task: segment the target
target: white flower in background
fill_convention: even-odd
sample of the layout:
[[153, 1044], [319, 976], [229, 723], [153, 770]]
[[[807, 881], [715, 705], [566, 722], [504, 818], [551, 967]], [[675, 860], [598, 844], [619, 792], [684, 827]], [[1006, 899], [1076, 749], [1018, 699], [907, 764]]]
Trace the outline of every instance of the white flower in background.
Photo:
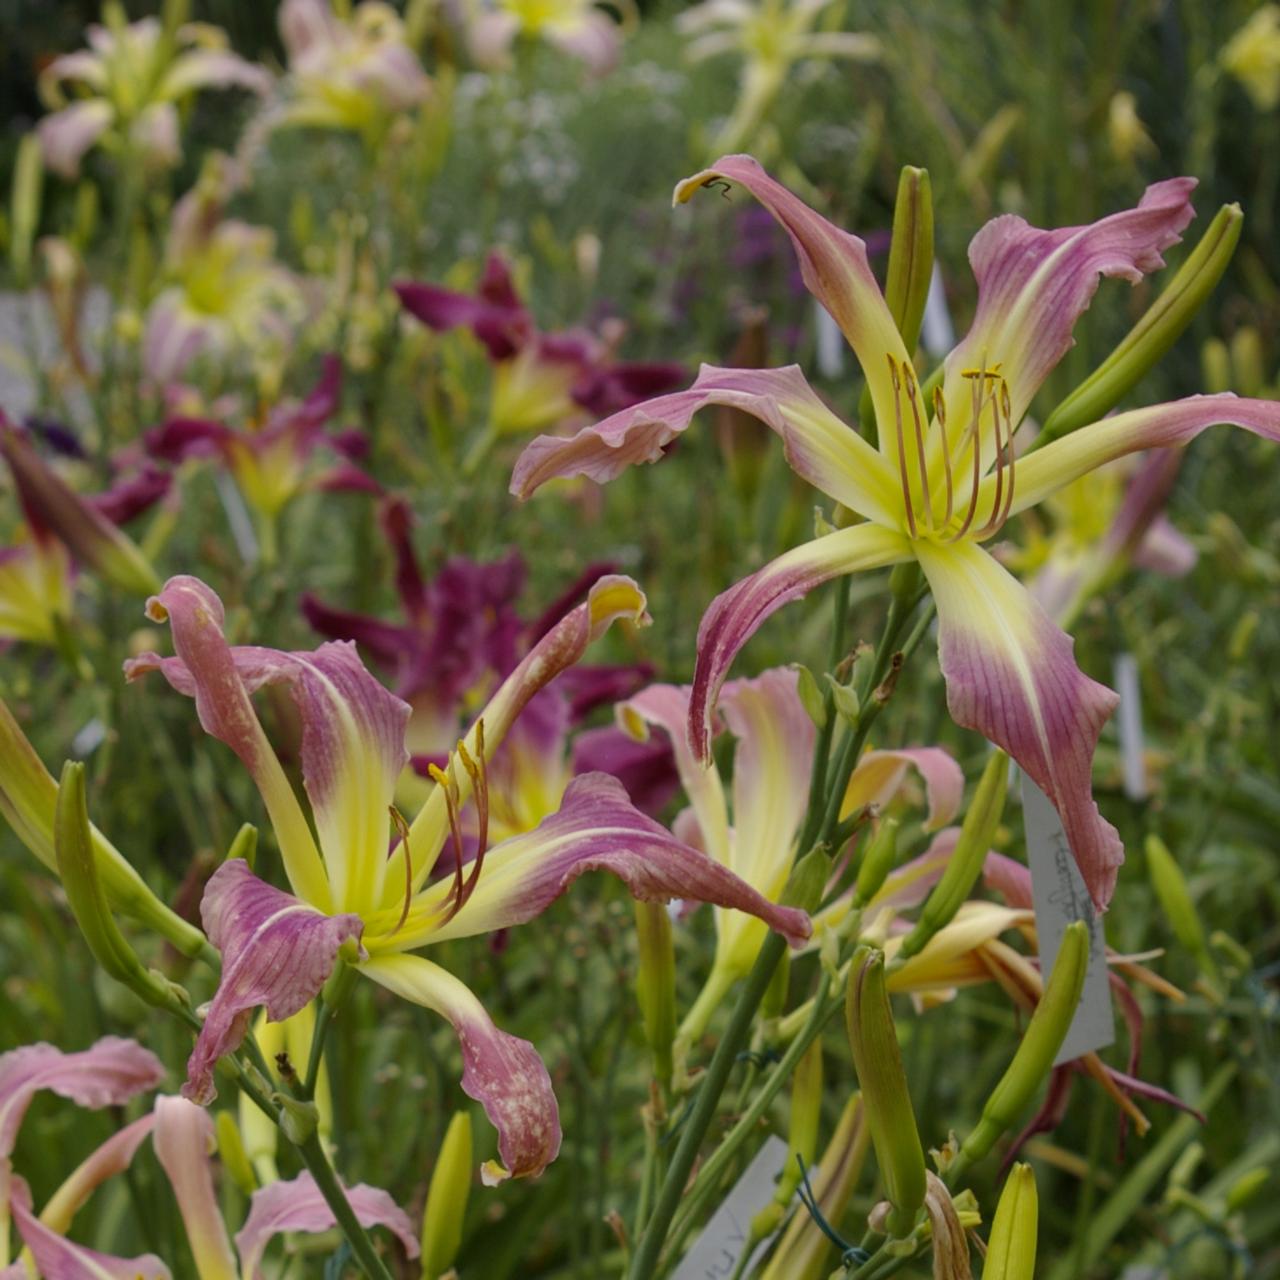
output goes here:
[[594, 0], [496, 0], [496, 3], [475, 7], [468, 23], [468, 43], [472, 56], [479, 65], [489, 70], [504, 69], [511, 65], [511, 49], [518, 38], [544, 41], [577, 58], [595, 75], [605, 75], [617, 65], [624, 27], [633, 27], [639, 18], [631, 1], [613, 4], [625, 20], [622, 27], [606, 14]]

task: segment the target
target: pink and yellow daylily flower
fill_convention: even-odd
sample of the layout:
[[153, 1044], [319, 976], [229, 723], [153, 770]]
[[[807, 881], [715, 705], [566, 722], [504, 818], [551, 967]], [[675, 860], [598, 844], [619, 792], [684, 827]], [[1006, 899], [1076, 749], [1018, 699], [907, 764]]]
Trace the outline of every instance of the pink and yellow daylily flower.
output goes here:
[[716, 598], [701, 624], [688, 728], [697, 757], [708, 756], [711, 712], [732, 660], [755, 630], [777, 609], [836, 576], [914, 561], [925, 571], [938, 610], [940, 660], [952, 717], [1004, 748], [1054, 803], [1095, 904], [1107, 905], [1123, 855], [1120, 838], [1092, 801], [1091, 762], [1100, 730], [1115, 706], [1115, 695], [1077, 669], [1070, 639], [983, 546], [1008, 520], [1112, 459], [1144, 449], [1185, 444], [1210, 425], [1227, 422], [1280, 442], [1280, 404], [1225, 395], [1200, 396], [1112, 415], [1016, 461], [1010, 444], [1041, 384], [1072, 343], [1072, 330], [1104, 274], [1136, 280], [1163, 264], [1162, 255], [1192, 218], [1190, 179], [1172, 179], [1150, 187], [1138, 205], [1087, 226], [1044, 231], [1008, 214], [985, 225], [969, 247], [979, 295], [973, 326], [945, 362], [943, 380], [929, 403], [870, 267], [863, 241], [827, 222], [745, 156], [730, 156], [679, 184], [675, 200], [683, 201], [711, 182], [738, 183], [760, 201], [790, 235], [807, 287], [836, 320], [859, 359], [873, 399], [880, 443], [874, 447], [827, 408], [796, 367], [747, 371], [704, 367], [690, 390], [643, 403], [565, 439], [541, 436], [526, 449], [515, 470], [511, 491], [524, 498], [552, 478], [582, 475], [605, 482], [633, 463], [655, 461], [706, 404], [725, 404], [757, 416], [782, 437], [791, 468], [862, 520], [792, 550]]
[[[507, 69], [512, 65], [511, 50], [519, 38], [542, 41], [580, 60], [593, 75], [600, 76], [612, 70], [618, 62], [624, 29], [593, 0], [470, 0], [467, 35], [470, 51], [477, 64], [487, 70]], [[632, 0], [608, 0], [609, 6], [619, 11], [633, 27], [638, 14]]]
[[[700, 848], [771, 902], [781, 895], [797, 852], [796, 841], [807, 807], [815, 741], [814, 726], [799, 697], [795, 671], [779, 668], [724, 685], [719, 708], [726, 729], [736, 740], [732, 780], [728, 791], [715, 767], [705, 768], [695, 759], [686, 734], [691, 695], [689, 687], [655, 684], [619, 706], [618, 721], [634, 738], [645, 739], [653, 728], [669, 736], [689, 808], [678, 815], [673, 828], [679, 837]], [[951, 820], [963, 796], [963, 773], [949, 755], [937, 747], [872, 750], [864, 754], [851, 778], [844, 805], [845, 814], [883, 808], [900, 791], [910, 770], [918, 772], [926, 787], [929, 809], [926, 827], [931, 830]], [[731, 986], [750, 971], [765, 936], [762, 922], [737, 910], [716, 910], [717, 945], [712, 970], [699, 997], [680, 1026], [679, 1041], [687, 1046], [700, 1036]]]
[[[158, 669], [176, 690], [193, 697], [204, 729], [234, 749], [253, 776], [273, 824], [292, 894], [259, 880], [241, 860], [228, 861], [211, 877], [201, 906], [205, 930], [224, 958], [221, 980], [190, 1059], [184, 1095], [203, 1103], [213, 1098], [216, 1059], [238, 1048], [258, 1005], [275, 1021], [292, 1016], [319, 993], [342, 950], [373, 981], [446, 1017], [458, 1031], [463, 1060], [462, 1088], [482, 1104], [498, 1131], [501, 1161], [485, 1165], [488, 1179], [540, 1172], [557, 1154], [561, 1133], [549, 1075], [533, 1045], [499, 1031], [472, 990], [446, 969], [412, 952], [437, 943], [508, 928], [538, 916], [586, 870], [609, 870], [640, 898], [708, 901], [753, 912], [799, 944], [809, 933], [805, 913], [774, 905], [711, 858], [683, 844], [630, 804], [618, 782], [602, 774], [582, 775], [569, 786], [558, 811], [532, 831], [486, 849], [487, 761], [528, 701], [616, 620], [645, 621], [644, 597], [630, 579], [614, 576], [596, 581], [587, 599], [548, 631], [508, 676], [438, 776], [436, 787], [390, 854], [394, 789], [406, 760], [405, 728], [411, 709], [368, 674], [349, 641], [295, 653], [227, 644], [221, 601], [195, 577], [174, 577], [148, 605], [149, 615], [171, 626], [177, 657], [142, 655], [125, 666], [130, 679]], [[302, 725], [301, 769], [316, 835], [255, 713], [250, 693], [272, 684], [291, 693]], [[451, 875], [430, 879], [452, 833], [459, 846], [462, 806], [475, 799], [480, 849], [468, 866], [457, 856]]]

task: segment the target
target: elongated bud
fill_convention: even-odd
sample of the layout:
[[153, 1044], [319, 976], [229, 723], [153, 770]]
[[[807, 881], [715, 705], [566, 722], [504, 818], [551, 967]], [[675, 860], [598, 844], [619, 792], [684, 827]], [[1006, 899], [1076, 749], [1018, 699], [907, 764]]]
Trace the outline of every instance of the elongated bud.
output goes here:
[[780, 900], [783, 905], [796, 908], [811, 913], [817, 909], [829, 879], [831, 868], [831, 859], [821, 847], [815, 847], [797, 861], [791, 871]]
[[39, 141], [34, 133], [27, 133], [19, 142], [15, 159], [12, 182], [9, 245], [9, 258], [15, 281], [21, 289], [29, 284], [32, 250], [40, 215], [43, 174], [42, 155]]
[[1102, 365], [1079, 386], [1050, 415], [1032, 447], [1038, 447], [1104, 417], [1170, 348], [1196, 315], [1224, 273], [1238, 244], [1244, 219], [1239, 206], [1233, 203], [1220, 209], [1200, 241], [1153, 304]]
[[1230, 354], [1226, 345], [1220, 338], [1213, 337], [1205, 341], [1201, 349], [1201, 379], [1204, 391], [1211, 394], [1226, 392], [1232, 389], [1233, 377]]
[[[819, 1210], [827, 1223], [839, 1223], [843, 1217], [860, 1176], [869, 1140], [869, 1132], [862, 1095], [854, 1093], [846, 1104], [830, 1141], [824, 1151], [812, 1187]], [[796, 1212], [782, 1237], [761, 1280], [825, 1280], [831, 1270], [832, 1244], [812, 1215], [802, 1208]]]
[[905, 959], [918, 953], [939, 930], [949, 923], [972, 890], [981, 871], [1003, 813], [1007, 794], [1009, 766], [1007, 754], [998, 750], [990, 756], [967, 812], [955, 848], [943, 874], [924, 904], [914, 927], [904, 940], [898, 956]]
[[1184, 948], [1190, 953], [1207, 976], [1216, 977], [1217, 967], [1209, 951], [1204, 930], [1182, 871], [1167, 845], [1154, 833], [1147, 836], [1145, 844], [1148, 873], [1156, 895], [1174, 933]]
[[1054, 967], [1020, 1044], [1006, 1072], [987, 1101], [978, 1124], [962, 1145], [960, 1158], [971, 1163], [984, 1157], [1004, 1131], [1014, 1123], [1046, 1077], [1070, 1027], [1080, 1000], [1089, 959], [1089, 934], [1085, 921], [1074, 921], [1065, 930]]
[[817, 728], [822, 729], [826, 723], [827, 715], [824, 697], [812, 672], [803, 663], [793, 663], [790, 668], [795, 671], [797, 676], [797, 693], [806, 712]]
[[865, 906], [879, 890], [897, 862], [897, 834], [900, 823], [895, 817], [882, 818], [862, 857], [855, 882], [854, 897], [855, 906]]
[[982, 1280], [1033, 1280], [1036, 1255], [1038, 1223], [1038, 1201], [1034, 1172], [1028, 1164], [1018, 1163], [1013, 1166], [1002, 1193], [991, 1228]]
[[[934, 262], [934, 224], [930, 178], [926, 170], [906, 165], [901, 171], [896, 200], [885, 292], [885, 299], [908, 353], [914, 353], [918, 341]], [[859, 420], [874, 439], [876, 417], [868, 385], [864, 389], [859, 408]]]
[[842, 720], [851, 727], [856, 726], [860, 711], [860, 701], [856, 692], [852, 687], [837, 680], [828, 673], [825, 677], [835, 710]]
[[237, 1186], [246, 1196], [251, 1195], [259, 1187], [236, 1121], [230, 1110], [219, 1110], [215, 1116], [215, 1129], [218, 1152], [221, 1163]]
[[463, 1230], [470, 1190], [473, 1162], [471, 1117], [469, 1112], [459, 1110], [451, 1119], [432, 1174], [424, 1211], [421, 1239], [422, 1280], [434, 1280], [451, 1266], [461, 1246]]
[[67, 760], [63, 770], [54, 820], [54, 843], [58, 869], [72, 913], [96, 961], [112, 977], [128, 987], [149, 1004], [174, 1010], [186, 1003], [182, 990], [156, 971], [145, 968], [116, 925], [98, 875], [86, 801], [83, 763]]
[[791, 1100], [787, 1158], [777, 1184], [773, 1200], [752, 1219], [751, 1236], [753, 1241], [762, 1240], [774, 1231], [781, 1222], [801, 1179], [801, 1167], [810, 1168], [814, 1163], [821, 1112], [823, 1081], [822, 1045], [820, 1038], [814, 1041], [796, 1065], [791, 1084]]
[[885, 983], [883, 953], [863, 946], [854, 954], [846, 999], [846, 1020], [859, 1086], [861, 1090], [876, 1156], [892, 1210], [887, 1219], [887, 1232], [896, 1238], [908, 1234], [923, 1203], [926, 1189], [924, 1156], [911, 1103]]
[[653, 1059], [655, 1077], [664, 1087], [669, 1085], [673, 1069], [673, 1045], [675, 1034], [675, 962], [671, 923], [665, 904], [636, 900], [635, 905], [638, 958], [636, 989], [645, 1034]]
[[1265, 377], [1265, 357], [1261, 335], [1255, 326], [1244, 326], [1233, 334], [1230, 344], [1230, 353], [1234, 388], [1241, 396], [1256, 397], [1262, 394]]
[[258, 839], [258, 830], [252, 823], [243, 823], [228, 849], [226, 857], [228, 861], [238, 859], [244, 860], [252, 870], [255, 864]]

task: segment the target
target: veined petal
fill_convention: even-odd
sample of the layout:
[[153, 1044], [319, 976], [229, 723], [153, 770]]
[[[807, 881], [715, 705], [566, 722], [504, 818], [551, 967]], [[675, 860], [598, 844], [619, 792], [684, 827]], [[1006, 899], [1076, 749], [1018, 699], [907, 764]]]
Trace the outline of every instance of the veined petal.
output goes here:
[[416, 896], [402, 928], [395, 930], [399, 911], [385, 911], [369, 921], [367, 941], [372, 951], [407, 950], [426, 943], [487, 933], [526, 922], [540, 914], [586, 871], [605, 870], [621, 879], [635, 898], [647, 901], [687, 900], [708, 902], [754, 914], [797, 945], [809, 937], [810, 923], [804, 912], [776, 905], [706, 854], [690, 848], [631, 804], [622, 785], [607, 774], [584, 774], [570, 782], [558, 812], [545, 819], [534, 831], [506, 840], [488, 852], [475, 891], [451, 920], [440, 922], [452, 886], [445, 881]]
[[1086, 226], [1043, 230], [1031, 226], [1015, 214], [1003, 215], [987, 223], [972, 240], [968, 253], [978, 287], [978, 303], [970, 331], [947, 359], [944, 387], [949, 435], [954, 441], [968, 424], [970, 392], [964, 370], [984, 366], [990, 370], [997, 366], [1008, 381], [1014, 425], [1019, 422], [1046, 376], [1070, 348], [1075, 321], [1087, 309], [1102, 276], [1120, 276], [1134, 283], [1163, 266], [1162, 251], [1179, 241], [1181, 233], [1195, 215], [1189, 199], [1196, 180], [1179, 177], [1149, 186], [1137, 208], [1119, 212]]
[[[332, 1212], [310, 1173], [304, 1172], [289, 1182], [276, 1181], [254, 1192], [248, 1217], [235, 1238], [245, 1280], [261, 1280], [260, 1261], [270, 1240], [282, 1232], [321, 1233], [337, 1225]], [[344, 1188], [348, 1200], [362, 1227], [385, 1226], [397, 1236], [411, 1260], [419, 1255], [419, 1246], [411, 1220], [386, 1191], [364, 1184]]]
[[670, 739], [679, 778], [700, 832], [700, 846], [724, 867], [730, 865], [730, 833], [726, 800], [720, 775], [716, 768], [699, 762], [692, 753], [687, 727], [689, 711], [689, 687], [654, 684], [616, 708], [618, 724], [637, 741], [646, 740], [651, 726], [661, 728]]
[[116, 1037], [103, 1037], [87, 1050], [67, 1054], [47, 1042], [24, 1046], [0, 1056], [0, 1160], [11, 1155], [21, 1121], [35, 1093], [45, 1088], [84, 1107], [93, 1109], [122, 1104], [140, 1092], [156, 1087], [166, 1074], [158, 1057], [134, 1041]]
[[634, 805], [649, 816], [658, 816], [681, 788], [671, 743], [666, 740], [637, 741], [622, 729], [611, 725], [577, 732], [572, 741], [570, 765], [572, 774], [603, 772], [615, 777], [622, 783]]
[[188, 1078], [182, 1089], [183, 1097], [206, 1106], [216, 1095], [212, 1072], [219, 1057], [235, 1051], [245, 1036], [253, 1010], [262, 1004], [273, 1021], [281, 1021], [293, 1015], [318, 994], [331, 972], [339, 949], [350, 939], [358, 942], [364, 926], [359, 916], [350, 914], [330, 916], [256, 878], [243, 860], [233, 859], [223, 864], [208, 881], [200, 910], [207, 935], [224, 957], [221, 978], [188, 1062]]
[[160, 594], [148, 601], [147, 614], [157, 622], [170, 621], [177, 659], [162, 659], [154, 654], [142, 654], [124, 664], [128, 681], [158, 669], [178, 692], [194, 697], [201, 727], [234, 750], [254, 778], [269, 813], [291, 885], [302, 898], [326, 910], [333, 903], [321, 858], [298, 799], [263, 731], [222, 628], [225, 616], [221, 600], [207, 585], [192, 576], [171, 577]]
[[715, 598], [704, 617], [698, 633], [696, 666], [691, 695], [689, 733], [695, 756], [704, 760], [710, 757], [711, 716], [719, 690], [735, 657], [753, 634], [778, 608], [800, 598], [820, 584], [841, 575], [888, 566], [912, 558], [911, 543], [898, 532], [868, 522], [828, 534], [789, 551]]
[[547, 1069], [532, 1044], [498, 1030], [472, 990], [446, 970], [420, 957], [405, 955], [376, 955], [362, 966], [363, 972], [396, 994], [439, 1013], [453, 1024], [458, 1034], [463, 1061], [462, 1089], [481, 1104], [498, 1133], [501, 1163], [490, 1160], [482, 1168], [482, 1179], [491, 1186], [511, 1176], [539, 1175], [559, 1152], [561, 1136], [557, 1104]]
[[963, 798], [964, 773], [947, 751], [936, 747], [868, 750], [860, 759], [852, 776], [843, 802], [842, 817], [850, 816], [869, 805], [887, 805], [901, 787], [910, 768], [916, 769], [925, 785], [928, 809], [924, 830], [935, 831], [949, 823], [958, 811]]
[[112, 125], [115, 119], [115, 112], [109, 101], [99, 98], [73, 103], [39, 121], [36, 127], [45, 162], [48, 167], [65, 179], [73, 180], [78, 176], [82, 157]]
[[1118, 457], [1146, 449], [1185, 445], [1208, 427], [1218, 424], [1234, 425], [1272, 441], [1280, 442], [1280, 402], [1240, 398], [1228, 393], [1193, 397], [1114, 415], [1077, 430], [1018, 460], [1012, 514], [1029, 508], [1067, 484]]
[[1117, 703], [1116, 694], [1081, 674], [1072, 656], [1073, 643], [1024, 589], [976, 543], [945, 545], [919, 542], [914, 545], [937, 604], [940, 630], [939, 654], [951, 716], [963, 727], [976, 729], [1009, 753], [1050, 799], [1061, 817], [1070, 846], [1095, 904], [1103, 910], [1111, 895], [1124, 852], [1116, 829], [1102, 818], [1092, 797], [1092, 760], [1100, 730]]
[[1033, 897], [1030, 870], [1026, 865], [992, 850], [988, 854], [982, 871], [984, 884], [999, 893], [1010, 907], [1029, 908], [1033, 907]]
[[[43, 1224], [33, 1213], [30, 1191], [24, 1180], [13, 1174], [10, 1183], [10, 1209], [25, 1244], [31, 1251], [38, 1273], [47, 1280], [171, 1280], [171, 1273], [160, 1259], [150, 1254], [128, 1259], [103, 1254], [72, 1242]], [[19, 1274], [26, 1275], [19, 1264]]]
[[510, 492], [524, 500], [550, 479], [583, 476], [604, 484], [632, 465], [658, 461], [666, 447], [688, 428], [695, 413], [708, 405], [724, 405], [757, 417], [783, 439], [788, 461], [797, 474], [850, 509], [870, 518], [893, 524], [902, 501], [895, 476], [882, 457], [853, 430], [830, 411], [807, 382], [798, 366], [761, 370], [735, 370], [703, 365], [691, 389], [643, 401], [569, 437], [539, 436], [524, 450], [514, 469]]
[[901, 337], [868, 262], [866, 244], [859, 238], [836, 227], [768, 175], [755, 159], [746, 155], [723, 156], [709, 168], [682, 181], [675, 189], [674, 202], [685, 202], [702, 187], [720, 178], [739, 183], [767, 209], [789, 235], [798, 259], [805, 285], [837, 322], [858, 357], [882, 422], [893, 420], [892, 408], [896, 400], [886, 356], [892, 356], [898, 365], [911, 363]]
[[238, 1273], [214, 1187], [210, 1156], [217, 1146], [213, 1121], [205, 1109], [180, 1097], [161, 1097], [156, 1099], [154, 1145], [157, 1157], [173, 1189], [200, 1280], [238, 1280]]

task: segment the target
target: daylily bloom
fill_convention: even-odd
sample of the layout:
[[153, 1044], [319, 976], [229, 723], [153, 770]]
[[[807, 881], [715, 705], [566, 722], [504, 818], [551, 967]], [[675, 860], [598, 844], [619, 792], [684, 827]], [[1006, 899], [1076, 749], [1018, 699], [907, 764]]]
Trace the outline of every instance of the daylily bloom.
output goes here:
[[[616, 66], [621, 48], [623, 29], [599, 7], [596, 0], [494, 0], [491, 4], [477, 4], [479, 12], [469, 17], [467, 36], [470, 51], [477, 64], [488, 70], [507, 69], [511, 64], [511, 50], [517, 39], [541, 40], [580, 60], [593, 75], [605, 75]], [[636, 16], [634, 4], [609, 1], [633, 23]]]
[[[798, 696], [796, 672], [781, 668], [725, 685], [719, 706], [724, 722], [736, 741], [731, 789], [733, 825], [729, 823], [730, 802], [717, 769], [702, 767], [694, 757], [685, 731], [692, 691], [686, 687], [654, 685], [617, 707], [619, 724], [642, 740], [653, 726], [669, 736], [689, 807], [673, 823], [677, 836], [702, 849], [770, 901], [776, 901], [784, 888], [797, 852], [795, 843], [807, 806], [814, 747], [814, 727]], [[942, 749], [926, 747], [865, 752], [850, 781], [842, 813], [846, 815], [889, 804], [913, 767], [925, 782], [929, 805], [928, 829], [943, 825], [953, 816], [963, 796], [963, 773]], [[717, 948], [710, 976], [680, 1028], [678, 1040], [686, 1046], [700, 1036], [730, 987], [749, 972], [764, 939], [764, 926], [736, 910], [716, 911]]]
[[1219, 53], [1219, 64], [1243, 86], [1259, 111], [1271, 111], [1280, 103], [1280, 4], [1267, 3], [1259, 6], [1244, 25], [1236, 32]]
[[1078, 671], [1069, 638], [982, 546], [1011, 518], [1114, 458], [1148, 448], [1185, 444], [1211, 424], [1229, 423], [1280, 441], [1280, 404], [1225, 395], [1202, 396], [1113, 415], [1016, 460], [1010, 443], [1047, 374], [1070, 346], [1072, 329], [1104, 274], [1136, 280], [1156, 267], [1192, 217], [1189, 178], [1151, 186], [1138, 206], [1086, 226], [1044, 232], [1009, 214], [987, 223], [970, 246], [979, 297], [971, 330], [945, 361], [942, 381], [929, 403], [867, 261], [864, 241], [833, 226], [766, 174], [751, 157], [731, 156], [677, 186], [677, 202], [711, 182], [737, 182], [781, 222], [797, 252], [806, 284], [840, 326], [863, 367], [879, 428], [878, 450], [830, 411], [795, 367], [754, 372], [704, 367], [690, 390], [643, 403], [565, 439], [543, 436], [529, 445], [516, 467], [511, 490], [523, 498], [554, 477], [582, 475], [606, 482], [634, 462], [655, 461], [703, 405], [724, 403], [754, 414], [783, 437], [791, 468], [863, 520], [794, 549], [716, 598], [701, 624], [688, 727], [696, 757], [706, 760], [715, 697], [737, 652], [772, 612], [836, 576], [915, 560], [928, 578], [938, 610], [940, 659], [952, 718], [1003, 747], [1056, 805], [1089, 892], [1100, 908], [1108, 903], [1123, 854], [1118, 834], [1092, 801], [1091, 765], [1098, 734], [1116, 704], [1115, 694]]
[[844, 7], [831, 0], [705, 0], [678, 14], [676, 28], [689, 39], [684, 54], [694, 64], [725, 53], [734, 53], [743, 59], [738, 99], [732, 113], [716, 136], [715, 151], [730, 152], [750, 141], [768, 114], [798, 62], [809, 59], [841, 58], [867, 63], [880, 57], [880, 42], [872, 35], [829, 29], [828, 16], [840, 20]]
[[375, 141], [395, 115], [417, 108], [430, 94], [430, 82], [414, 50], [407, 44], [403, 21], [391, 5], [375, 0], [365, 0], [339, 17], [327, 0], [284, 0], [279, 12], [279, 29], [288, 59], [288, 75], [281, 88], [281, 103], [268, 109], [260, 124], [268, 128], [313, 127], [356, 131]]
[[[523, 657], [437, 776], [437, 786], [391, 852], [390, 805], [405, 760], [405, 727], [411, 709], [365, 671], [351, 642], [329, 642], [313, 652], [287, 653], [259, 647], [230, 648], [224, 636], [222, 602], [202, 581], [179, 576], [148, 603], [149, 616], [170, 623], [177, 657], [142, 656], [125, 664], [129, 679], [158, 669], [176, 690], [193, 697], [204, 729], [234, 749], [254, 777], [274, 828], [292, 895], [260, 881], [242, 860], [226, 861], [209, 881], [201, 909], [207, 934], [223, 955], [222, 977], [189, 1061], [185, 1096], [204, 1103], [214, 1096], [213, 1068], [219, 1056], [236, 1051], [258, 1005], [276, 1022], [291, 1016], [318, 994], [342, 950], [373, 981], [448, 1018], [460, 1034], [464, 1091], [482, 1103], [498, 1131], [502, 1162], [485, 1165], [488, 1179], [540, 1172], [557, 1153], [560, 1136], [557, 1110], [547, 1071], [532, 1044], [498, 1031], [477, 997], [458, 977], [412, 951], [436, 943], [502, 929], [534, 918], [587, 870], [610, 870], [640, 898], [704, 900], [755, 912], [798, 944], [809, 932], [805, 913], [773, 905], [710, 858], [682, 844], [631, 806], [617, 781], [596, 773], [572, 782], [558, 812], [533, 831], [486, 849], [487, 762], [526, 703], [617, 619], [645, 620], [644, 598], [630, 578], [605, 577]], [[270, 684], [290, 691], [302, 724], [301, 769], [318, 841], [254, 710], [249, 694]], [[452, 831], [459, 847], [461, 808], [474, 797], [480, 835], [478, 850], [468, 869], [457, 856], [452, 875], [429, 881]]]
[[307, 308], [298, 278], [275, 260], [275, 233], [269, 229], [224, 217], [225, 204], [240, 182], [234, 164], [223, 155], [209, 158], [199, 181], [173, 206], [162, 269], [162, 287], [147, 311], [143, 344], [143, 363], [147, 376], [162, 387], [179, 379], [197, 359], [225, 361], [232, 357], [248, 357], [263, 378], [283, 362]]
[[[239, 87], [262, 95], [270, 87], [270, 74], [230, 51], [224, 31], [206, 23], [187, 23], [167, 37], [160, 20], [150, 16], [126, 25], [121, 5], [108, 2], [103, 7], [105, 25], [93, 24], [87, 30], [89, 48], [55, 58], [39, 75], [39, 96], [53, 112], [36, 126], [48, 166], [68, 179], [77, 177], [82, 156], [97, 143], [117, 155], [137, 154], [149, 168], [175, 167], [181, 159], [179, 108], [201, 89]], [[81, 92], [69, 101], [63, 86], [78, 85]]]
[[500, 254], [490, 253], [476, 294], [464, 294], [430, 284], [402, 281], [393, 286], [404, 308], [434, 331], [468, 328], [485, 347], [493, 368], [488, 430], [497, 435], [518, 434], [565, 427], [585, 414], [607, 415], [677, 385], [687, 375], [682, 365], [663, 362], [615, 362], [609, 343], [582, 329], [542, 335], [516, 291], [509, 268]]
[[[345, 490], [378, 493], [379, 485], [354, 464], [367, 452], [367, 439], [356, 429], [328, 432], [325, 425], [339, 409], [343, 371], [337, 357], [327, 356], [317, 383], [301, 403], [282, 403], [270, 411], [263, 420], [238, 428], [210, 418], [172, 417], [145, 435], [145, 445], [151, 456], [170, 462], [216, 457], [230, 470], [246, 502], [259, 518], [266, 550], [273, 546], [273, 527], [284, 506], [306, 489]], [[335, 465], [320, 471], [309, 471], [311, 458], [325, 448], [340, 459]]]
[[[405, 501], [392, 497], [381, 503], [379, 521], [395, 557], [395, 581], [405, 622], [398, 623], [334, 608], [308, 592], [300, 604], [311, 625], [328, 638], [356, 641], [374, 662], [390, 671], [392, 690], [412, 708], [406, 734], [413, 779], [402, 779], [401, 794], [406, 803], [419, 795], [432, 766], [443, 766], [464, 725], [536, 642], [587, 594], [593, 583], [610, 571], [611, 566], [590, 566], [541, 617], [526, 623], [513, 607], [525, 584], [525, 563], [516, 551], [486, 565], [461, 557], [449, 558], [430, 581], [424, 578], [411, 538], [412, 515]], [[627, 752], [628, 739], [611, 727], [576, 736], [570, 759], [569, 731], [596, 707], [634, 693], [652, 674], [647, 664], [612, 666], [575, 666], [530, 702], [490, 761], [489, 838], [500, 839], [531, 829], [555, 811], [573, 775], [600, 770], [618, 775], [641, 808], [650, 813], [668, 799], [675, 780], [667, 750], [639, 747]]]

